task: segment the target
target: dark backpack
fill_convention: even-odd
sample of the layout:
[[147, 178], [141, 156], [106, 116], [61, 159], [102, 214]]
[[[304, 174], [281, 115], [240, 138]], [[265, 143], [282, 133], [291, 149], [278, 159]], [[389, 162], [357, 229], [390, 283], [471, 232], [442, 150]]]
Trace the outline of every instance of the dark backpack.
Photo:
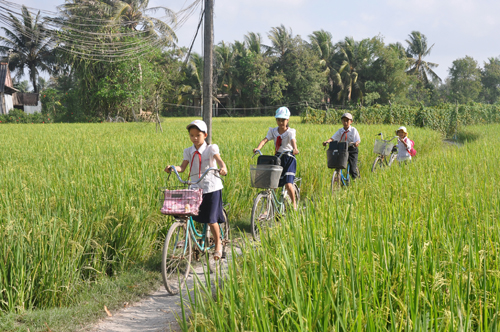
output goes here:
[[281, 160], [278, 156], [263, 155], [258, 156], [257, 165], [270, 165], [281, 166]]

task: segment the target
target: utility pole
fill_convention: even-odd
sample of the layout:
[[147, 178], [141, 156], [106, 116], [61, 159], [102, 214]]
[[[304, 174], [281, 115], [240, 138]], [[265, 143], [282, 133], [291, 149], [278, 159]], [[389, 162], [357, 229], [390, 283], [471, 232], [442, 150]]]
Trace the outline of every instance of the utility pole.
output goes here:
[[204, 34], [204, 65], [203, 88], [203, 119], [207, 125], [208, 131], [207, 144], [211, 144], [212, 128], [212, 94], [213, 86], [212, 88], [213, 76], [213, 40], [214, 36], [213, 29], [213, 16], [214, 0], [205, 0]]

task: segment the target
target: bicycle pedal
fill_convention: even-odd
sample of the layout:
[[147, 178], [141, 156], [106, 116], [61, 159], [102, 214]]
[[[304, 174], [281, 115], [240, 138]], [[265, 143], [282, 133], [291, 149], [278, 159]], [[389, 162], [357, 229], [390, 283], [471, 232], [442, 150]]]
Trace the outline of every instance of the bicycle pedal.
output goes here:
[[227, 252], [223, 251], [221, 257], [221, 259], [225, 259], [226, 257], [226, 253]]

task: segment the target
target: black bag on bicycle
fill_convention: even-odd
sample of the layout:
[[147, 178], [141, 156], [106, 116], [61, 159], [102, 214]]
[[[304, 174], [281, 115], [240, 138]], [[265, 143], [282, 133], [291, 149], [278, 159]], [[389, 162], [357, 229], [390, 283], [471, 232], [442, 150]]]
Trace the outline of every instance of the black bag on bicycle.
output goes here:
[[277, 156], [265, 155], [261, 155], [258, 157], [257, 164], [258, 165], [270, 165], [281, 166], [281, 159]]
[[328, 168], [342, 169], [346, 169], [347, 167], [349, 153], [348, 152], [348, 146], [347, 142], [342, 142], [332, 141], [329, 145], [327, 152], [327, 158]]

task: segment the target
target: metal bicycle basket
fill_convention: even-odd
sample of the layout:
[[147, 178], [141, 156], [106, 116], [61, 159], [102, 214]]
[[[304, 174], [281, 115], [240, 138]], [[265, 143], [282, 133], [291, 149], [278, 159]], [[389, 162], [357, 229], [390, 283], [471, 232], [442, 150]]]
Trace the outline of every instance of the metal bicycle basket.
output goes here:
[[373, 152], [377, 154], [380, 154], [386, 156], [390, 155], [392, 150], [395, 145], [396, 144], [390, 143], [392, 142], [387, 142], [383, 140], [377, 140], [379, 139], [375, 140], [374, 148]]
[[189, 189], [184, 186], [177, 186], [179, 187], [167, 188], [163, 187], [159, 189], [162, 192], [160, 200], [162, 204], [160, 211], [164, 215], [187, 216], [194, 216], [198, 215], [200, 206], [202, 202], [203, 189]]
[[278, 188], [279, 181], [282, 173], [283, 167], [275, 165], [251, 165], [250, 169], [251, 187], [265, 189], [273, 189]]

